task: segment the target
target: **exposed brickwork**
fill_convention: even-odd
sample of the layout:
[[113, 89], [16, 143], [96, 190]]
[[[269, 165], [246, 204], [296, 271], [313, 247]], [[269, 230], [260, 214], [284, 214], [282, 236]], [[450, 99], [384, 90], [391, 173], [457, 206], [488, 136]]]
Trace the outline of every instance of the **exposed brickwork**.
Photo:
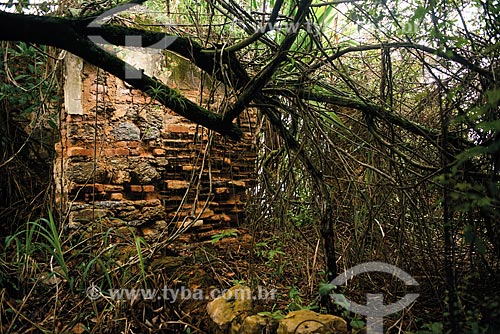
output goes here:
[[[70, 224], [87, 223], [93, 219], [111, 218], [136, 226], [174, 222], [179, 227], [185, 218], [200, 215], [204, 225], [235, 223], [241, 220], [244, 208], [246, 190], [252, 185], [255, 157], [253, 139], [249, 132], [250, 126], [255, 124], [255, 118], [247, 113], [240, 120], [241, 127], [246, 132], [242, 143], [233, 143], [215, 134], [210, 141], [207, 131], [170, 111], [136, 90], [129, 88], [120, 80], [84, 62], [81, 77], [83, 115], [68, 113], [62, 131], [62, 142], [56, 145], [59, 156], [56, 165], [55, 175], [58, 180], [60, 197], [70, 211]], [[199, 94], [195, 91], [182, 91], [185, 95], [193, 97], [193, 101], [198, 102]]]

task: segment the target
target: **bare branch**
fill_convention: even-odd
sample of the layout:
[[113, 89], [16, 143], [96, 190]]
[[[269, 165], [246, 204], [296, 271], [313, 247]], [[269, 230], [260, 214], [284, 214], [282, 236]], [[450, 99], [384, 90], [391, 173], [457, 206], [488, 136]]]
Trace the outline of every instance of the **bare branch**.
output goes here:
[[424, 45], [411, 43], [382, 43], [384, 44], [364, 45], [353, 47], [349, 47], [339, 51], [311, 67], [310, 71], [316, 70], [327, 63], [339, 58], [348, 53], [380, 49], [385, 48], [408, 48], [420, 50], [428, 53], [433, 54], [445, 59], [456, 62], [477, 73], [489, 79], [493, 79], [493, 74], [477, 65], [472, 63], [457, 53], [451, 50], [442, 51]]
[[253, 78], [247, 85], [231, 109], [225, 114], [224, 119], [225, 122], [232, 122], [244, 109], [247, 105], [260, 91], [271, 78], [282, 62], [287, 59], [287, 54], [298, 35], [299, 29], [306, 17], [308, 13], [311, 0], [302, 0], [298, 7], [297, 13], [294, 19], [292, 27], [282, 43], [278, 51], [269, 64], [262, 69], [257, 76]]
[[[269, 20], [264, 27], [258, 30], [252, 35], [246, 39], [226, 48], [223, 49], [222, 52], [235, 52], [240, 50], [250, 45], [255, 42], [259, 39], [266, 33], [271, 30], [274, 26], [280, 10], [282, 6], [284, 0], [278, 0], [275, 4]], [[212, 52], [216, 52], [215, 50], [211, 51]]]

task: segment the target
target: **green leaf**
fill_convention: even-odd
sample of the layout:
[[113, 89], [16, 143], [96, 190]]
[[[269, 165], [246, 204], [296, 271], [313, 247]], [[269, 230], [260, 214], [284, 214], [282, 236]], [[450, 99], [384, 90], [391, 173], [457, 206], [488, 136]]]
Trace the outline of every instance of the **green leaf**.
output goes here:
[[480, 238], [476, 238], [475, 243], [476, 248], [479, 253], [483, 255], [485, 255], [487, 251], [487, 246], [484, 240]]
[[464, 239], [464, 240], [466, 243], [471, 244], [476, 234], [472, 225], [468, 224], [464, 227], [463, 235]]
[[423, 18], [427, 12], [427, 8], [426, 8], [422, 6], [418, 6], [414, 13], [413, 18], [417, 20]]
[[485, 131], [489, 131], [492, 130], [499, 131], [500, 129], [500, 120], [493, 120], [495, 121], [483, 122], [479, 123], [477, 126], [477, 128], [479, 128]]
[[330, 294], [332, 290], [334, 290], [336, 286], [334, 284], [328, 283], [320, 283], [319, 286], [319, 292], [320, 296], [326, 296]]
[[486, 207], [490, 207], [492, 203], [492, 199], [490, 197], [484, 196], [476, 200], [476, 203], [475, 203], [477, 207], [482, 207], [480, 208]]
[[431, 324], [430, 324], [429, 328], [432, 332], [434, 334], [441, 334], [443, 329], [443, 324], [439, 322], [435, 322]]
[[55, 130], [57, 130], [57, 128], [58, 128], [56, 123], [51, 119], [50, 118], [47, 122], [50, 127]]
[[487, 92], [486, 91], [487, 98], [488, 96], [488, 101], [490, 105], [496, 105], [500, 100], [500, 89], [495, 89]]
[[365, 326], [365, 322], [363, 320], [356, 318], [355, 318], [349, 322], [352, 328], [356, 329], [360, 329]]
[[[457, 157], [458, 162], [463, 162], [469, 159], [483, 154], [492, 153], [498, 151], [500, 148], [500, 142], [497, 142], [487, 146], [481, 146], [479, 145], [472, 148], [468, 149], [457, 155], [456, 159]], [[454, 169], [458, 168], [458, 166], [453, 166]]]
[[17, 81], [25, 78], [31, 77], [31, 75], [25, 74], [20, 74], [22, 75], [18, 75], [13, 79]]

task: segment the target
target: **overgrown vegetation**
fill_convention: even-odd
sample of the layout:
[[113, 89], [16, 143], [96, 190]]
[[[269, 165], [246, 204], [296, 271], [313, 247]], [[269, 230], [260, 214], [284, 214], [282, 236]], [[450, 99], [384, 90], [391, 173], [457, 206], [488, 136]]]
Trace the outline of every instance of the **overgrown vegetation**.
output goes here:
[[51, 197], [50, 185], [52, 172], [50, 167], [54, 158], [54, 145], [59, 137], [58, 128], [62, 89], [60, 77], [60, 70], [64, 54], [43, 46], [35, 46], [24, 43], [1, 42], [0, 56], [3, 61], [0, 70], [0, 161], [0, 213], [3, 218], [1, 231], [7, 235], [15, 230], [15, 225], [20, 221], [26, 221], [40, 215], [46, 208], [46, 203]]
[[[156, 97], [169, 96], [162, 103], [179, 112], [204, 112], [200, 123], [220, 133], [232, 134], [242, 109], [252, 106], [259, 110], [257, 179], [246, 224], [255, 240], [239, 253], [223, 240], [237, 237], [235, 230], [215, 235], [209, 245], [189, 249], [186, 256], [159, 260], [153, 246], [130, 231], [117, 231], [106, 222], [96, 221], [88, 230], [70, 235], [58, 219], [44, 214], [49, 201], [51, 146], [57, 136], [57, 117], [61, 99], [58, 53], [40, 46], [3, 42], [0, 89], [1, 115], [1, 192], [3, 223], [1, 268], [0, 333], [38, 331], [108, 332], [163, 329], [182, 332], [209, 331], [206, 320], [196, 321], [192, 315], [203, 313], [203, 303], [185, 304], [133, 299], [128, 306], [105, 295], [96, 302], [85, 297], [86, 288], [98, 287], [100, 292], [119, 287], [164, 286], [168, 281], [195, 286], [230, 285], [233, 279], [278, 288], [280, 298], [263, 306], [262, 313], [277, 319], [290, 310], [305, 308], [342, 315], [349, 320], [353, 333], [364, 326], [362, 318], [328, 302], [329, 281], [346, 269], [367, 261], [380, 261], [396, 265], [418, 279], [420, 298], [410, 308], [385, 318], [385, 329], [392, 333], [497, 333], [500, 327], [499, 267], [500, 263], [499, 190], [499, 40], [500, 4], [496, 1], [296, 1], [146, 1], [148, 8], [159, 11], [175, 28], [153, 29], [161, 38], [163, 32], [183, 37], [173, 51], [187, 58], [213, 78], [213, 85], [225, 94], [223, 108], [205, 111], [186, 102], [181, 94], [157, 82], [141, 81]], [[398, 279], [379, 273], [357, 277], [348, 287], [337, 288], [361, 305], [367, 293], [383, 292], [390, 304], [410, 291]], [[117, 17], [108, 24], [143, 29]], [[41, 220], [28, 214], [34, 208], [44, 208]], [[200, 271], [215, 272], [222, 272], [212, 281]]]

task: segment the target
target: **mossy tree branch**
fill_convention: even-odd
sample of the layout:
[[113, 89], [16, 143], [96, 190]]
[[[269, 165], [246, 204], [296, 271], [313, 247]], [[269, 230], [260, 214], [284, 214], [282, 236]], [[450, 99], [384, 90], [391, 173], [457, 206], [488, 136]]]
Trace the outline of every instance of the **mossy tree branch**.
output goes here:
[[[70, 52], [114, 75], [158, 101], [178, 114], [198, 124], [235, 140], [239, 140], [242, 136], [241, 130], [234, 124], [222, 121], [222, 116], [205, 109], [189, 100], [158, 80], [144, 74], [138, 79], [127, 78], [127, 73], [138, 70], [115, 56], [105, 51], [91, 41], [88, 37], [89, 30], [82, 25], [85, 20], [77, 19], [16, 14], [0, 12], [0, 40], [17, 41], [40, 44], [56, 47]], [[122, 38], [124, 43], [126, 34], [131, 35], [131, 31], [126, 28], [117, 28], [116, 29], [102, 28], [103, 32], [108, 31], [108, 38], [114, 33], [120, 32], [115, 36], [115, 40]], [[194, 51], [187, 45], [192, 45], [181, 39], [175, 46], [177, 50], [181, 50], [184, 54]], [[215, 63], [209, 64], [207, 66], [215, 66]], [[202, 60], [198, 59], [198, 64], [202, 63]], [[141, 36], [146, 32], [141, 31]], [[192, 54], [200, 54], [198, 51]]]

